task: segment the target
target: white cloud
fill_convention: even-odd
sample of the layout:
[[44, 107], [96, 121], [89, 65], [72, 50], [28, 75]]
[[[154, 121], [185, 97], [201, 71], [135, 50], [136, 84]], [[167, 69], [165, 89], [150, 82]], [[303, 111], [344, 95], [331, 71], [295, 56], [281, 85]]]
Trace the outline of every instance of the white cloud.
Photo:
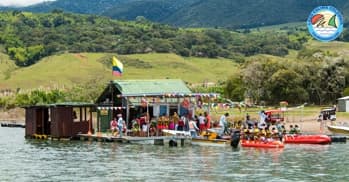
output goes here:
[[27, 6], [43, 2], [52, 1], [56, 1], [54, 0], [0, 0], [0, 6], [13, 6], [20, 7]]

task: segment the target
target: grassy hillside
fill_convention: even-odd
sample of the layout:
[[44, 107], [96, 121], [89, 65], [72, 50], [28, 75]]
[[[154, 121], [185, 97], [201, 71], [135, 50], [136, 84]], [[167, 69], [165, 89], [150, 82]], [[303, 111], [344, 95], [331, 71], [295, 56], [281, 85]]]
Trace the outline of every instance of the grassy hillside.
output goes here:
[[[0, 89], [11, 88], [11, 89], [20, 88], [28, 89], [42, 87], [70, 87], [76, 84], [92, 82], [90, 80], [97, 80], [100, 82], [107, 82], [113, 79], [155, 79], [178, 78], [190, 83], [200, 83], [204, 81], [215, 82], [226, 79], [230, 75], [238, 73], [240, 69], [238, 65], [233, 60], [222, 58], [211, 59], [209, 58], [183, 57], [173, 54], [161, 53], [121, 55], [117, 57], [123, 62], [125, 73], [121, 78], [112, 76], [110, 66], [100, 61], [112, 55], [108, 53], [67, 53], [44, 58], [37, 63], [31, 66], [21, 68], [16, 66], [12, 60], [5, 54], [0, 54]], [[310, 41], [306, 45], [307, 48], [318, 49], [345, 56], [349, 56], [348, 47], [349, 49], [349, 43], [339, 42], [322, 43], [317, 41]], [[297, 60], [297, 51], [290, 51], [289, 55], [284, 58], [276, 56], [266, 55], [261, 54], [247, 58], [247, 60], [252, 59], [268, 58], [274, 60]]]
[[29, 89], [27, 88], [50, 87], [63, 87], [63, 85], [67, 86], [84, 82], [94, 77], [101, 77], [106, 76], [106, 69], [99, 63], [94, 60], [102, 55], [92, 54], [85, 58], [84, 54], [63, 54], [56, 56], [46, 57], [36, 64], [31, 66], [17, 69], [10, 73], [10, 78], [5, 80], [1, 80], [2, 88], [22, 88]]
[[307, 29], [307, 27], [306, 22], [293, 22], [291, 23], [287, 23], [275, 25], [265, 26], [263, 26], [256, 28], [251, 29], [251, 31], [288, 31], [294, 29]]
[[236, 73], [237, 69], [237, 64], [228, 59], [219, 58], [217, 59], [201, 58], [197, 58], [193, 57], [185, 58], [172, 54], [138, 54], [126, 56], [132, 58], [136, 58], [150, 64], [153, 68], [142, 69], [144, 68], [130, 68], [125, 74], [124, 79], [135, 78], [139, 79], [146, 78], [177, 78], [182, 79], [190, 83], [196, 83], [201, 82], [205, 80], [213, 82], [217, 82], [219, 80], [226, 80], [227, 75]]
[[[215, 82], [226, 79], [227, 75], [235, 73], [238, 65], [231, 60], [220, 58], [216, 59], [200, 58], [185, 58], [172, 54], [138, 54], [123, 56], [119, 56], [124, 65], [124, 74], [121, 78], [111, 76], [111, 68], [99, 61], [112, 54], [102, 53], [88, 53], [72, 54], [68, 54], [64, 54], [52, 56], [43, 59], [36, 64], [28, 67], [17, 69], [10, 73], [10, 77], [7, 79], [3, 76], [4, 72], [1, 71], [0, 82], [0, 89], [9, 88], [22, 88], [26, 89], [44, 87], [60, 87], [70, 87], [75, 84], [86, 83], [95, 80], [106, 83], [110, 80], [115, 79], [146, 79], [169, 78], [178, 78], [190, 83], [200, 83], [204, 80]], [[147, 65], [145, 70], [144, 66], [139, 66], [140, 64]]]
[[325, 43], [317, 41], [310, 41], [305, 45], [308, 47], [314, 49], [319, 49], [325, 52], [328, 51], [333, 53], [337, 53], [339, 55], [346, 56], [344, 57], [349, 57], [349, 44], [348, 42], [344, 42], [334, 41]]
[[[10, 78], [11, 72], [18, 68], [12, 60], [11, 61], [8, 55], [1, 53], [0, 54], [0, 80], [5, 80]], [[0, 88], [4, 86], [4, 85], [3, 81], [0, 81]]]

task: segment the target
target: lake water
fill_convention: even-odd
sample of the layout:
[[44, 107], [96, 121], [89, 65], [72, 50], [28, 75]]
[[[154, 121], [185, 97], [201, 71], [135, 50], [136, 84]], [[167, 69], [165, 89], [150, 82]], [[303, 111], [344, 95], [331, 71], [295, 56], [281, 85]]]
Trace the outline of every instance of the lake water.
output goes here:
[[0, 181], [131, 181], [260, 181], [349, 181], [349, 144], [315, 145], [288, 145], [283, 149], [265, 149], [247, 148], [233, 149], [229, 147], [201, 147], [197, 146], [172, 148], [162, 146], [144, 145], [135, 145], [115, 143], [108, 143], [73, 141], [58, 141], [28, 140], [24, 138], [24, 128], [6, 128], [0, 127]]

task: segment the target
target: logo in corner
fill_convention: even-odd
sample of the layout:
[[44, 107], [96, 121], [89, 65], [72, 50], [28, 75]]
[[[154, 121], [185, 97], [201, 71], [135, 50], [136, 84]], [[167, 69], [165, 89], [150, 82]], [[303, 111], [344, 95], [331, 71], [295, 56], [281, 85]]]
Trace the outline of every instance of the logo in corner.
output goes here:
[[332, 6], [319, 6], [314, 9], [310, 14], [307, 20], [307, 23], [308, 29], [310, 33], [315, 39], [326, 42], [331, 41], [335, 39], [340, 35], [343, 30], [343, 17], [341, 13], [335, 8]]

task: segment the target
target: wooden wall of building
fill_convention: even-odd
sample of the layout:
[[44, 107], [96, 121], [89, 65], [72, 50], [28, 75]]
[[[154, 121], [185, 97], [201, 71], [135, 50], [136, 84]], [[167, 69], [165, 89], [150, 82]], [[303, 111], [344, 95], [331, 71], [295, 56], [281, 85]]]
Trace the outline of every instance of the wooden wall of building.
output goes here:
[[35, 127], [36, 116], [35, 118], [36, 109], [34, 108], [26, 108], [25, 113], [26, 117], [25, 118], [25, 126], [26, 124], [25, 132], [25, 136], [33, 136], [31, 135], [35, 134], [34, 125]]

